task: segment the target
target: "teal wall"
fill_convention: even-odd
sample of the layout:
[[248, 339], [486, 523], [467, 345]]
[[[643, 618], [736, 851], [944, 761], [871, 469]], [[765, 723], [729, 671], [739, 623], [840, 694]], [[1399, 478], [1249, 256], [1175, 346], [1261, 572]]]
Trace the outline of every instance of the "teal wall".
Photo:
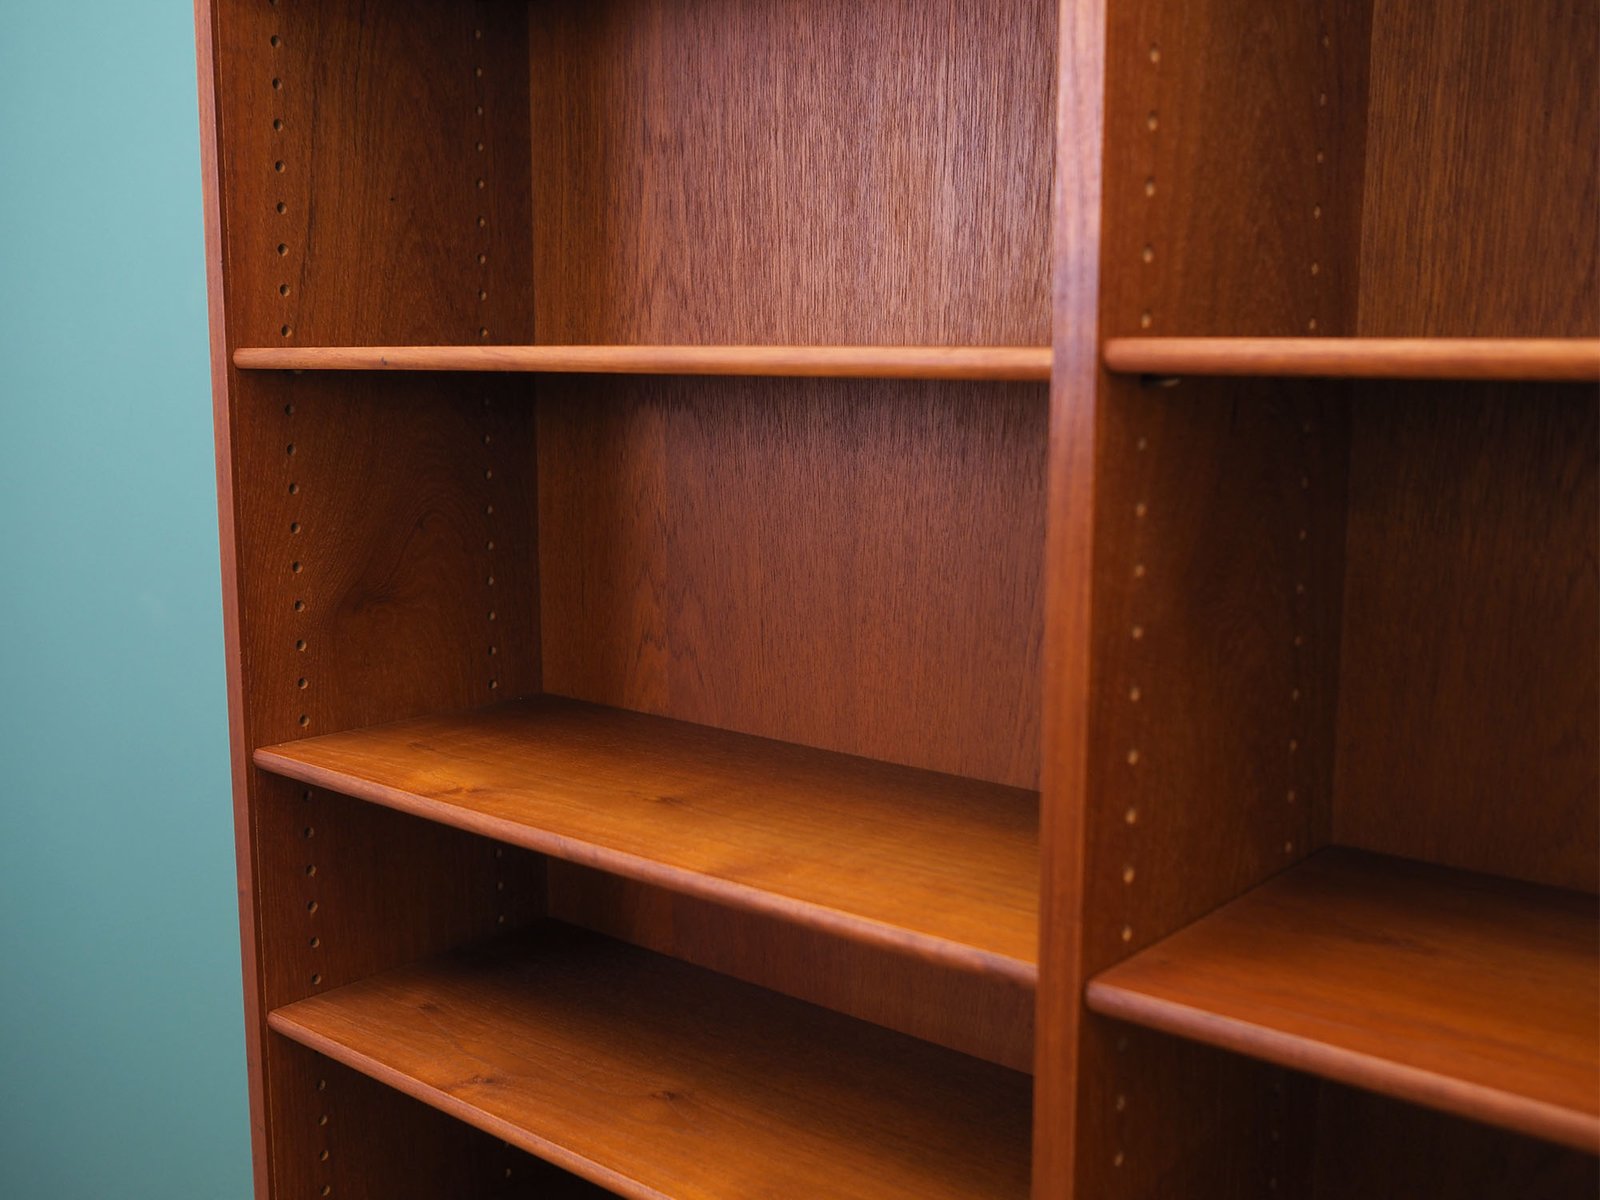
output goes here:
[[154, 1197], [235, 1200], [250, 1195], [249, 1154], [211, 437], [192, 8], [181, 0], [141, 4], [95, 0], [59, 5], [0, 0], [0, 572], [0, 1187], [5, 1200]]

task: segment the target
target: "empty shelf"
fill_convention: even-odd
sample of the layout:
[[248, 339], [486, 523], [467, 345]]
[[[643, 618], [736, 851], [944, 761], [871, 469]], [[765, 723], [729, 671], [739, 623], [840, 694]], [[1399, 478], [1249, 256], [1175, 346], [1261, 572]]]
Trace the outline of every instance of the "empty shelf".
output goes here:
[[1326, 850], [1090, 981], [1086, 1003], [1098, 1012], [1400, 1098], [1595, 1152], [1600, 1145], [1600, 929], [1593, 897], [1348, 850]]
[[1301, 338], [1130, 337], [1107, 339], [1104, 349], [1104, 364], [1113, 372], [1163, 375], [1288, 376], [1454, 380], [1592, 382], [1600, 380], [1600, 339], [1394, 338], [1337, 337]]
[[276, 1010], [268, 1018], [273, 1030], [626, 1197], [780, 1196], [933, 1200], [1027, 1196], [1031, 1077], [613, 941], [556, 924], [499, 942], [373, 977]]
[[552, 697], [542, 697], [484, 709], [311, 738], [255, 751], [255, 763], [266, 770], [586, 865], [947, 964], [1033, 984], [1037, 975], [1038, 802], [1037, 793]]
[[886, 378], [1017, 381], [1049, 381], [1052, 350], [1048, 347], [850, 346], [539, 345], [458, 346], [346, 347], [249, 347], [236, 350], [233, 362], [242, 369], [544, 372]]

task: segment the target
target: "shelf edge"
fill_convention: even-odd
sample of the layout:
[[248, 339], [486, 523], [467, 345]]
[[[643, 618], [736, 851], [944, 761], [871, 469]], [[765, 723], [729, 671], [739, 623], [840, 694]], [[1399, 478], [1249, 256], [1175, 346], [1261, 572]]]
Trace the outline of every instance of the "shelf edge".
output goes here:
[[1108, 371], [1125, 374], [1272, 377], [1270, 376], [1481, 381], [1600, 382], [1600, 339], [1304, 338], [1123, 337], [1106, 339], [1102, 357]]
[[271, 773], [588, 867], [705, 900], [783, 920], [795, 925], [912, 957], [939, 966], [988, 975], [1034, 989], [1038, 979], [1038, 964], [725, 879], [588, 842], [575, 840], [505, 818], [491, 816], [375, 782], [316, 767], [260, 747], [252, 756], [255, 766]]
[[1600, 1118], [1509, 1092], [1291, 1034], [1123, 988], [1097, 977], [1085, 986], [1085, 1006], [1099, 1014], [1368, 1090], [1555, 1142], [1592, 1154], [1600, 1153]]
[[470, 346], [328, 347], [241, 347], [233, 353], [234, 366], [244, 370], [433, 371], [658, 374], [855, 378], [888, 378], [1012, 382], [1049, 382], [1052, 350], [1048, 347], [904, 346], [764, 346], [528, 345]]

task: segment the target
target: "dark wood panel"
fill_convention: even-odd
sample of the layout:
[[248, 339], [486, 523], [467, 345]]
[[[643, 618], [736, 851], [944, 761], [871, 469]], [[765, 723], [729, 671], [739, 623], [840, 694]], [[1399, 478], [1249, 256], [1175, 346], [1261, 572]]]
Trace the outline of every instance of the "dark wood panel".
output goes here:
[[1037, 936], [1037, 797], [1032, 793], [556, 698], [541, 699], [307, 739], [257, 751], [256, 764], [287, 776], [574, 861], [926, 959], [1032, 984]]
[[223, 202], [230, 346], [532, 341], [530, 148], [525, 7], [472, 0], [400, 0], [374, 7], [354, 0], [218, 0]]
[[1396, 385], [1362, 391], [1353, 436], [1335, 833], [1339, 843], [1593, 892], [1600, 886], [1600, 592], [1597, 398], [1592, 387]]
[[1106, 60], [1101, 321], [1104, 335], [1321, 335], [1355, 332], [1355, 253], [1360, 221], [1368, 5], [1357, 0], [1286, 4], [1273, 0], [1147, 0], [1109, 6]]
[[1188, 338], [1142, 337], [1108, 339], [1103, 352], [1108, 370], [1169, 376], [1192, 373], [1215, 376], [1310, 376], [1383, 379], [1538, 380], [1579, 382], [1600, 379], [1600, 339], [1290, 338]]
[[1085, 1000], [1096, 1011], [1583, 1149], [1600, 1153], [1600, 922], [1593, 897], [1332, 848], [1090, 981]]
[[1046, 403], [1043, 388], [1032, 385], [685, 379], [611, 380], [567, 376], [539, 382], [540, 573], [545, 687], [549, 692], [764, 736], [1023, 787], [1037, 787]]
[[549, 915], [761, 986], [1018, 1070], [1032, 1071], [1035, 989], [1017, 981], [991, 975], [957, 971], [763, 915], [735, 909], [558, 860], [549, 862]]
[[1046, 0], [861, 5], [848, 0], [773, 0], [728, 5], [716, 0], [614, 0], [536, 5], [532, 8], [535, 247], [538, 340], [551, 343], [820, 343], [1043, 344], [1049, 331], [1046, 267], [1050, 186], [1053, 6]]
[[1353, 1089], [1324, 1083], [1316, 1103], [1314, 1200], [1478, 1200], [1488, 1197], [1514, 1197], [1518, 1200], [1592, 1200], [1600, 1191], [1600, 1162], [1593, 1155]]
[[273, 1012], [272, 1028], [628, 1197], [821, 1196], [923, 1200], [1027, 1195], [1028, 1077], [605, 939], [554, 925], [532, 936], [391, 972]]
[[1050, 355], [1049, 347], [809, 346], [450, 346], [446, 345], [372, 347], [278, 346], [241, 348], [235, 355], [235, 365], [245, 369], [380, 370], [598, 373], [991, 380], [1048, 382]]
[[1361, 286], [1359, 333], [1374, 335], [1504, 336], [1593, 336], [1600, 331], [1600, 110], [1595, 103], [1596, 46], [1600, 44], [1600, 6], [1593, 0], [1552, 0], [1546, 3], [1481, 3], [1476, 0], [1374, 0], [1365, 213], [1360, 246]]
[[232, 436], [235, 461], [242, 651], [249, 675], [246, 739], [251, 747], [429, 712], [466, 707], [539, 691], [539, 673], [533, 415], [515, 390], [521, 381], [394, 376], [334, 378], [263, 373], [239, 376], [233, 392]]

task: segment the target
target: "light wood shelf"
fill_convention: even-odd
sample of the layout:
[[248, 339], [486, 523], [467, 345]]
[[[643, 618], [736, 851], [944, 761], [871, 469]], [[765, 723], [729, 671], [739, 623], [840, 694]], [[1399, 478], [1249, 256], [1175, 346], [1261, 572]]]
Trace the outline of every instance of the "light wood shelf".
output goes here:
[[1112, 372], [1160, 375], [1271, 376], [1508, 381], [1600, 382], [1600, 338], [1392, 338], [1360, 337], [1276, 338], [1224, 337], [1120, 337], [1106, 340], [1103, 361]]
[[1471, 1118], [1561, 1142], [1592, 1153], [1600, 1150], [1600, 926], [1593, 897], [1343, 849], [1329, 849], [1089, 981], [1086, 1002], [1094, 1011]]
[[378, 975], [275, 1010], [268, 1019], [272, 1029], [626, 1197], [703, 1196], [835, 1197], [839, 1200], [972, 1200], [1027, 1196], [1030, 1078], [1026, 1076], [613, 941], [556, 924], [526, 934]]
[[1049, 347], [882, 346], [518, 345], [462, 345], [452, 346], [334, 347], [245, 347], [234, 351], [234, 364], [242, 369], [337, 371], [434, 371], [716, 375], [1048, 382], [1052, 352]]
[[590, 866], [935, 961], [1031, 984], [1036, 977], [1038, 820], [1036, 793], [557, 698], [543, 697], [484, 709], [311, 738], [257, 750], [254, 762], [263, 769]]

